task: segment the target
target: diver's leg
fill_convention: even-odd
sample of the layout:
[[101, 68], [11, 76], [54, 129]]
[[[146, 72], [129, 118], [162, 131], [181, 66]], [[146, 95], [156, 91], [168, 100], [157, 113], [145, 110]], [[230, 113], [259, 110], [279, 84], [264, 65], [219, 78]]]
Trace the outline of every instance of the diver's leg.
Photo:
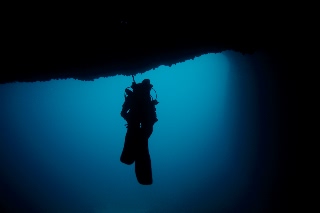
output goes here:
[[139, 183], [145, 185], [149, 185], [153, 183], [152, 174], [151, 161], [148, 146], [148, 139], [151, 135], [152, 133], [153, 127], [148, 125], [142, 124], [141, 129], [141, 139], [137, 145], [136, 155], [135, 162], [135, 171], [137, 179]]
[[127, 128], [127, 132], [125, 137], [125, 141], [124, 145], [120, 159], [121, 162], [128, 165], [131, 165], [135, 160], [136, 144], [140, 137], [140, 130], [139, 123], [135, 122], [131, 122], [133, 123], [128, 124]]

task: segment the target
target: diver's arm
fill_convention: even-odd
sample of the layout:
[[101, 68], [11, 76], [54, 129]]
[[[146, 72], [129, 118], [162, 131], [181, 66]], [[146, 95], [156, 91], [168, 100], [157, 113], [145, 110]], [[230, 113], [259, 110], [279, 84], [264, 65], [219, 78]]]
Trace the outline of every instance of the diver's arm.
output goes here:
[[128, 112], [130, 109], [130, 103], [129, 105], [130, 101], [130, 99], [128, 96], [122, 106], [122, 109], [120, 114], [126, 121], [128, 116]]

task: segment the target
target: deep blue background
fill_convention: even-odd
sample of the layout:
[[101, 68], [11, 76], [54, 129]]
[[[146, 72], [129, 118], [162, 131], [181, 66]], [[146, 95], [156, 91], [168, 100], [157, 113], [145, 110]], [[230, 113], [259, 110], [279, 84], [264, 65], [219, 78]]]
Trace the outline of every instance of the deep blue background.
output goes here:
[[[273, 84], [272, 76], [268, 71], [269, 67], [262, 53], [247, 56], [232, 52], [224, 52], [220, 54], [209, 54], [169, 67], [163, 66], [136, 76], [135, 81], [140, 82], [146, 78], [150, 79], [158, 95], [157, 113], [159, 121], [155, 124], [153, 133], [149, 141], [149, 147], [152, 163], [154, 184], [150, 186], [139, 185], [134, 174], [134, 166], [123, 165], [119, 160], [126, 131], [125, 122], [120, 116], [121, 107], [124, 100], [124, 89], [132, 84], [132, 76], [119, 76], [98, 79], [94, 81], [60, 80], [31, 83], [14, 83], [0, 85], [0, 136], [1, 208], [7, 211], [14, 210], [28, 212], [88, 212], [92, 213], [115, 212], [245, 212], [261, 212], [267, 209], [270, 203], [273, 183], [276, 177], [277, 147], [271, 142], [277, 131], [275, 125], [277, 116], [275, 94], [277, 89]], [[252, 65], [260, 63], [261, 67]]]

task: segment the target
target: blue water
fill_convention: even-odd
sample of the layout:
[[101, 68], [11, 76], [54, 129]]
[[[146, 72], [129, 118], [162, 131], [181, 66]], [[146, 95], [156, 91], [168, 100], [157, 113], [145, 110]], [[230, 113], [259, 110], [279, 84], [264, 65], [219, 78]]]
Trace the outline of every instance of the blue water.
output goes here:
[[[245, 66], [246, 72], [235, 71], [227, 54], [204, 54], [194, 59], [168, 67], [162, 66], [135, 76], [135, 81], [140, 82], [146, 78], [150, 79], [158, 95], [157, 116], [159, 120], [155, 125], [153, 133], [149, 140], [149, 148], [152, 164], [153, 184], [149, 186], [140, 185], [136, 179], [133, 166], [124, 165], [119, 160], [126, 132], [125, 123], [120, 113], [124, 98], [124, 89], [132, 84], [131, 76], [118, 76], [97, 79], [93, 81], [81, 81], [72, 79], [30, 83], [13, 83], [0, 85], [0, 137], [1, 207], [7, 211], [32, 212], [82, 212], [86, 213], [127, 212], [155, 213], [160, 212], [240, 212], [249, 209], [257, 211], [267, 205], [265, 197], [271, 181], [267, 179], [255, 180], [255, 171], [260, 161], [259, 128], [257, 94], [257, 83], [251, 67]], [[271, 162], [262, 166], [272, 166]], [[245, 59], [250, 56], [237, 56]]]

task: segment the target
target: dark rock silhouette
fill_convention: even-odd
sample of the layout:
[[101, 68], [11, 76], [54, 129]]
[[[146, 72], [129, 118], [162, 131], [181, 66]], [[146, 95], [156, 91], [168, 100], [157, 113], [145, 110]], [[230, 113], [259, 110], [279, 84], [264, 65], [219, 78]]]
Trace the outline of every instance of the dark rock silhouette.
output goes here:
[[[123, 16], [103, 18], [103, 23], [94, 25], [90, 22], [70, 23], [65, 19], [61, 21], [49, 22], [45, 25], [28, 19], [29, 15], [17, 14], [23, 17], [18, 23], [11, 23], [15, 27], [2, 28], [5, 43], [9, 44], [2, 47], [2, 53], [0, 83], [47, 81], [53, 79], [63, 79], [72, 78], [82, 80], [92, 80], [102, 77], [114, 76], [118, 74], [127, 75], [135, 75], [163, 65], [168, 66], [208, 53], [219, 53], [226, 50], [232, 50], [247, 54], [253, 53], [257, 50], [276, 46], [277, 39], [269, 36], [265, 39], [265, 32], [277, 31], [277, 35], [285, 36], [284, 28], [276, 26], [281, 25], [281, 21], [277, 19], [276, 14], [264, 8], [268, 13], [273, 14], [273, 19], [268, 19], [268, 25], [261, 11], [255, 15], [251, 11], [238, 10], [240, 14], [233, 14], [237, 21], [228, 17], [222, 18], [225, 12], [211, 11], [206, 15], [205, 11], [198, 12], [203, 16], [195, 16], [188, 14], [172, 14], [160, 9], [161, 16], [143, 13], [132, 9], [136, 15], [129, 14]], [[243, 14], [254, 17], [253, 20], [246, 18]], [[45, 22], [45, 16], [40, 19]], [[282, 41], [281, 46], [285, 45]]]
[[135, 171], [137, 179], [139, 183], [145, 185], [149, 185], [153, 183], [152, 176], [151, 160], [150, 158], [148, 146], [148, 140], [151, 135], [153, 131], [153, 125], [158, 121], [156, 113], [155, 105], [159, 104], [157, 100], [153, 100], [150, 96], [150, 92], [153, 86], [149, 79], [145, 79], [140, 83], [133, 82], [131, 87], [132, 91], [127, 88], [126, 91], [125, 101], [122, 107], [121, 115], [127, 122], [127, 134], [126, 132], [124, 147], [120, 159], [122, 163], [129, 165], [133, 164], [135, 161]]

